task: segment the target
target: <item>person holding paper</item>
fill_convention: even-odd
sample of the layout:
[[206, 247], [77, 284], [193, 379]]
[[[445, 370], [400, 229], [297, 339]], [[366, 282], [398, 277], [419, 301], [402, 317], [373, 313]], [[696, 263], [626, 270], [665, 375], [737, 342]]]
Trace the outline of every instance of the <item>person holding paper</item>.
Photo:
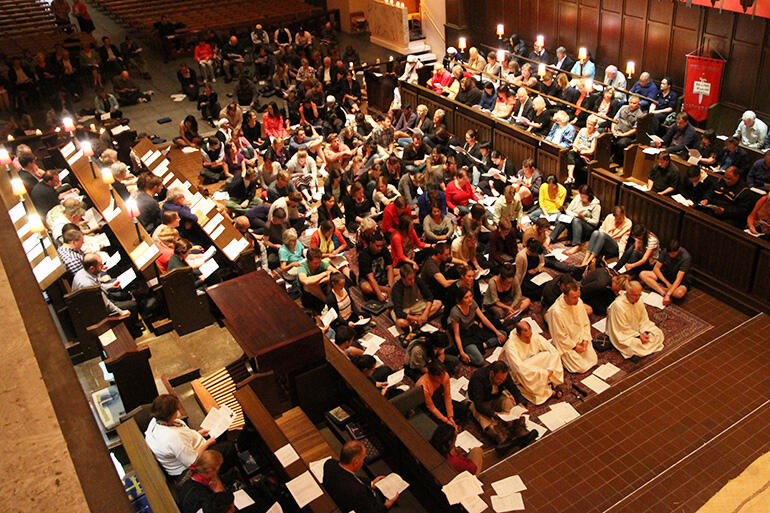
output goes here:
[[155, 262], [162, 274], [168, 272], [168, 265], [172, 256], [174, 253], [174, 246], [180, 237], [177, 229], [169, 227], [165, 227], [160, 230], [158, 234], [158, 241], [156, 245], [160, 253], [160, 255]]
[[663, 331], [649, 319], [645, 304], [641, 301], [642, 291], [642, 284], [636, 281], [631, 281], [615, 300], [609, 308], [607, 318], [607, 333], [613, 345], [626, 359], [634, 357], [643, 357], [662, 350], [664, 338]]
[[614, 269], [607, 267], [599, 267], [587, 273], [583, 279], [580, 286], [581, 290], [581, 297], [589, 315], [593, 313], [601, 316], [606, 315], [607, 308], [613, 302], [620, 291], [625, 290], [626, 285], [631, 279], [629, 275], [623, 274], [618, 274]]
[[[101, 256], [97, 253], [89, 253], [84, 256], [83, 263], [83, 268], [76, 272], [72, 281], [72, 290], [75, 291], [83, 288], [97, 286], [102, 296], [107, 315], [110, 316], [124, 316], [128, 317], [126, 325], [132, 337], [137, 338], [141, 337], [145, 329], [141, 321], [138, 316], [138, 311], [136, 302], [132, 300], [114, 301], [110, 300], [100, 282], [98, 277], [104, 268]], [[117, 282], [112, 285], [117, 286]]]
[[651, 191], [662, 195], [670, 195], [676, 191], [680, 180], [680, 172], [678, 166], [672, 162], [668, 151], [662, 150], [656, 155], [656, 163], [652, 168], [649, 174], [647, 185]]
[[745, 179], [749, 170], [750, 163], [748, 154], [745, 149], [741, 148], [739, 143], [739, 139], [735, 137], [730, 137], [725, 142], [725, 146], [719, 156], [717, 164], [718, 171], [724, 172], [728, 167], [733, 166], [737, 168], [741, 178]]
[[324, 463], [323, 472], [323, 487], [341, 511], [354, 511], [358, 513], [386, 513], [398, 500], [399, 495], [387, 500], [377, 495], [375, 486], [378, 481], [385, 478], [385, 476], [377, 476], [368, 486], [356, 474], [362, 469], [366, 456], [366, 447], [359, 441], [354, 440], [344, 443], [338, 460], [331, 458]]
[[725, 170], [723, 178], [716, 184], [714, 188], [699, 204], [708, 207], [708, 213], [736, 227], [741, 228], [745, 226], [747, 217], [753, 207], [753, 194], [741, 178], [739, 169], [735, 166], [731, 166]]
[[478, 257], [478, 238], [476, 234], [472, 233], [467, 233], [460, 237], [454, 239], [451, 244], [452, 258], [452, 263], [457, 264], [466, 265], [478, 271], [482, 271], [482, 266], [479, 262]]
[[407, 215], [403, 215], [398, 218], [397, 225], [391, 236], [391, 258], [394, 266], [398, 267], [403, 262], [409, 263], [416, 268], [420, 267], [414, 259], [416, 252], [425, 248], [428, 246], [418, 236], [414, 228], [414, 224], [411, 217]]
[[359, 253], [359, 265], [360, 287], [364, 295], [370, 297], [374, 296], [378, 301], [385, 302], [390, 294], [390, 288], [393, 284], [395, 277], [390, 252], [385, 247], [384, 235], [377, 229], [371, 237], [368, 246]]
[[597, 141], [599, 134], [597, 127], [599, 119], [596, 115], [591, 114], [587, 117], [585, 127], [581, 128], [577, 134], [573, 142], [572, 148], [568, 155], [567, 165], [568, 176], [564, 184], [575, 184], [574, 173], [576, 169], [583, 171], [587, 162], [593, 159], [596, 149]]
[[200, 267], [208, 261], [208, 259], [200, 258], [195, 259], [191, 252], [193, 246], [187, 239], [178, 239], [174, 244], [173, 254], [169, 260], [168, 265], [168, 271], [182, 267], [191, 267], [195, 280], [194, 284], [197, 289], [202, 291], [205, 287], [204, 280], [211, 284], [221, 282], [215, 269], [212, 274], [204, 278], [200, 269]]
[[362, 317], [356, 305], [346, 286], [346, 276], [339, 272], [331, 275], [330, 280], [331, 289], [326, 298], [326, 305], [337, 312], [337, 319], [331, 323], [333, 328], [345, 324], [354, 328], [362, 334], [364, 326], [356, 327], [353, 325]]
[[742, 115], [742, 119], [732, 136], [739, 139], [740, 143], [751, 148], [761, 148], [768, 132], [768, 126], [762, 120], [757, 118], [756, 114], [752, 110], [747, 110]]
[[326, 261], [333, 262], [337, 259], [342, 259], [344, 263], [337, 266], [341, 267], [341, 272], [349, 279], [351, 279], [350, 268], [345, 259], [344, 253], [348, 248], [346, 240], [339, 229], [335, 226], [333, 222], [328, 220], [321, 223], [319, 229], [315, 231], [311, 237], [310, 243], [310, 247], [315, 247], [320, 249], [323, 257]]
[[411, 326], [418, 328], [425, 324], [442, 309], [442, 303], [434, 299], [429, 287], [416, 276], [416, 268], [409, 262], [403, 262], [399, 268], [400, 279], [395, 282], [391, 290], [391, 300], [393, 307], [391, 316], [399, 329], [404, 330]]
[[515, 315], [527, 310], [531, 303], [530, 299], [522, 296], [520, 284], [516, 279], [516, 269], [512, 263], [506, 262], [499, 268], [499, 274], [489, 280], [487, 289], [484, 294], [483, 304], [485, 312], [494, 325], [503, 328], [515, 320]]
[[242, 215], [253, 207], [262, 203], [262, 199], [256, 195], [258, 183], [256, 168], [251, 167], [247, 167], [244, 173], [235, 175], [229, 183], [226, 183], [224, 188], [229, 194], [229, 198], [226, 203], [226, 207], [235, 215]]
[[443, 456], [445, 457], [447, 462], [455, 471], [459, 473], [467, 471], [476, 476], [481, 472], [483, 460], [483, 447], [476, 447], [470, 450], [466, 455], [459, 452], [456, 444], [457, 432], [450, 425], [444, 424], [440, 424], [434, 432], [430, 440], [431, 445]]
[[539, 207], [528, 215], [533, 222], [542, 216], [547, 216], [554, 213], [559, 213], [563, 207], [564, 202], [566, 198], [567, 193], [566, 189], [563, 185], [558, 183], [556, 175], [548, 175], [545, 180], [545, 185], [540, 187], [539, 192]]
[[[685, 112], [681, 112], [676, 117], [675, 123], [671, 126], [663, 137], [662, 143], [656, 141], [652, 144], [657, 148], [664, 147], [669, 154], [676, 155], [684, 159], [688, 159], [688, 149], [693, 148], [696, 144], [698, 137], [696, 130], [690, 122], [690, 118]], [[655, 118], [658, 119], [657, 113]]]
[[585, 267], [592, 263], [600, 256], [605, 256], [609, 258], [616, 257], [623, 254], [630, 232], [632, 225], [632, 220], [625, 215], [625, 207], [618, 205], [613, 208], [613, 212], [606, 217], [599, 230], [594, 231], [591, 235], [586, 254], [580, 267]]
[[466, 419], [468, 412], [467, 406], [463, 403], [452, 400], [450, 377], [444, 365], [440, 361], [434, 360], [427, 365], [427, 371], [415, 383], [415, 387], [422, 387], [425, 401], [425, 407], [435, 420], [453, 427], [456, 431], [460, 429], [455, 419], [455, 414], [460, 421]]
[[505, 341], [506, 335], [495, 327], [482, 311], [475, 300], [471, 289], [461, 286], [457, 289], [459, 301], [451, 310], [447, 321], [456, 344], [456, 349], [460, 358], [464, 363], [479, 367], [484, 363], [483, 355], [486, 350], [497, 346]]
[[516, 270], [516, 275], [515, 280], [520, 284], [522, 293], [528, 298], [533, 301], [538, 301], [542, 295], [542, 286], [533, 282], [531, 278], [545, 271], [545, 260], [543, 255], [545, 251], [543, 244], [533, 236], [525, 242], [525, 246], [516, 256], [515, 264]]
[[197, 431], [189, 428], [185, 422], [180, 419], [179, 410], [182, 404], [175, 395], [167, 394], [161, 394], [153, 401], [151, 411], [152, 418], [145, 432], [145, 441], [164, 471], [176, 481], [180, 480], [184, 474], [198, 459], [205, 452], [210, 449], [218, 452], [223, 456], [227, 468], [237, 468], [238, 458], [234, 444], [227, 442], [218, 443], [215, 438], [205, 439], [209, 432], [203, 428]]
[[526, 428], [524, 418], [519, 418], [513, 421], [503, 421], [497, 414], [505, 414], [518, 405], [522, 407], [526, 400], [514, 383], [509, 372], [509, 366], [503, 361], [497, 361], [482, 368], [476, 370], [470, 378], [468, 386], [468, 397], [471, 402], [470, 411], [481, 427], [484, 433], [495, 442], [497, 450], [504, 450], [514, 446], [524, 447], [537, 437], [537, 432]]
[[563, 231], [567, 230], [571, 237], [569, 241], [565, 242], [565, 246], [573, 246], [564, 253], [569, 255], [578, 251], [581, 243], [589, 238], [592, 233], [596, 230], [599, 223], [601, 212], [600, 200], [594, 196], [593, 191], [590, 185], [585, 184], [580, 186], [578, 190], [579, 194], [571, 201], [565, 212], [566, 217], [571, 217], [569, 223], [564, 216], [559, 216], [553, 230], [549, 235], [550, 243], [556, 242]]
[[58, 254], [65, 266], [70, 279], [79, 271], [83, 268], [84, 253], [81, 248], [82, 248], [85, 240], [82, 232], [77, 228], [74, 227], [63, 232], [62, 237], [62, 245], [57, 248]]
[[302, 289], [302, 303], [305, 307], [317, 310], [321, 310], [325, 304], [330, 275], [338, 270], [327, 261], [322, 259], [322, 253], [320, 249], [312, 247], [307, 250], [306, 260], [298, 267], [297, 275]]
[[763, 190], [768, 190], [770, 187], [770, 149], [765, 150], [763, 158], [756, 161], [752, 166], [747, 175], [747, 185], [751, 188], [757, 188]]
[[651, 270], [659, 255], [659, 241], [655, 234], [639, 223], [635, 223], [632, 228], [629, 241], [626, 245], [626, 248], [619, 260], [615, 263], [614, 268], [620, 273], [629, 274], [635, 277], [643, 270]]
[[234, 509], [234, 494], [226, 490], [218, 474], [223, 462], [223, 457], [219, 452], [212, 450], [205, 450], [196, 460], [192, 467], [185, 472], [178, 485], [178, 494], [180, 506], [182, 513], [194, 513], [201, 511], [208, 513], [232, 513]]
[[564, 368], [573, 373], [585, 373], [597, 364], [598, 358], [592, 344], [591, 329], [591, 324], [583, 303], [580, 297], [580, 286], [573, 282], [565, 285], [565, 291], [545, 314], [545, 319], [548, 324], [553, 344], [560, 353]]
[[470, 211], [469, 204], [470, 200], [478, 202], [478, 198], [468, 178], [468, 168], [464, 166], [457, 173], [454, 179], [447, 184], [445, 191], [447, 206], [456, 216], [461, 216], [466, 214]]
[[543, 179], [541, 172], [535, 168], [533, 159], [529, 158], [523, 160], [521, 169], [516, 172], [516, 179], [513, 185], [521, 201], [523, 208], [527, 209], [532, 206], [538, 198]]
[[183, 186], [173, 186], [168, 189], [167, 194], [166, 201], [163, 203], [162, 212], [171, 211], [176, 211], [180, 216], [182, 223], [183, 230], [190, 230], [194, 224], [197, 224], [198, 218], [190, 209], [189, 203], [185, 197]]
[[679, 192], [685, 199], [697, 204], [701, 202], [713, 189], [717, 182], [717, 180], [701, 167], [692, 166], [687, 168], [687, 174], [686, 179], [682, 181], [679, 187]]
[[502, 217], [495, 228], [490, 235], [489, 250], [489, 256], [490, 266], [494, 272], [498, 270], [505, 264], [513, 262], [518, 251], [517, 233], [509, 218]]
[[681, 247], [678, 240], [672, 239], [665, 250], [661, 251], [660, 258], [655, 264], [653, 270], [642, 271], [639, 277], [643, 283], [663, 296], [663, 306], [668, 305], [672, 298], [680, 299], [684, 297], [687, 292], [689, 284], [689, 278], [688, 274], [692, 264], [692, 257], [686, 249]]
[[755, 235], [761, 235], [765, 237], [770, 233], [770, 191], [769, 193], [760, 198], [755, 205], [752, 211], [749, 215], [747, 221], [748, 228], [751, 233]]
[[508, 340], [503, 347], [502, 360], [506, 362], [509, 368], [513, 369], [516, 377], [515, 381], [521, 386], [521, 393], [529, 401], [539, 406], [552, 397], [562, 398], [564, 394], [564, 374], [562, 362], [558, 350], [539, 333], [534, 333], [529, 323], [525, 321], [519, 321], [516, 325], [515, 332], [511, 333]]
[[436, 202], [430, 204], [430, 214], [422, 219], [423, 235], [423, 239], [428, 243], [434, 244], [448, 241], [454, 234], [455, 230], [454, 217], [448, 214], [442, 213], [442, 207]]

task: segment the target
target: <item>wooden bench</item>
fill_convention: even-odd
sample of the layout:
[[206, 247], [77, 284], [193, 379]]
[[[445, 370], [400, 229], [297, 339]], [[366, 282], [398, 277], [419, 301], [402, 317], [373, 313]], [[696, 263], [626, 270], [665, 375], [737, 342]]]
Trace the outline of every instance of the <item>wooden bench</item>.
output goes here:
[[134, 419], [131, 418], [117, 426], [117, 431], [132, 467], [138, 478], [147, 499], [154, 513], [179, 513], [179, 509], [167, 484], [166, 477], [150, 449], [145, 442], [144, 436]]

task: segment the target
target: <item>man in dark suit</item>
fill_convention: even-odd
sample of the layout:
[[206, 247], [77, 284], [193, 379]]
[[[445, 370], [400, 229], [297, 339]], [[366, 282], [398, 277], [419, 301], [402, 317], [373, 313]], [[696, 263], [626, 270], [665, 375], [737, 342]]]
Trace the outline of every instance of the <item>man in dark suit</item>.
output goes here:
[[44, 219], [49, 210], [59, 204], [59, 194], [56, 189], [61, 186], [57, 171], [48, 170], [43, 175], [41, 181], [36, 184], [29, 193], [30, 198], [38, 214]]
[[531, 99], [529, 98], [527, 90], [523, 87], [520, 87], [516, 93], [516, 101], [513, 108], [510, 120], [510, 122], [521, 128], [526, 128], [529, 126], [516, 120], [524, 118], [531, 121], [534, 117], [534, 110]]
[[567, 50], [563, 46], [556, 49], [556, 58], [554, 64], [554, 66], [560, 69], [560, 70], [569, 72], [574, 65], [574, 60], [570, 58], [567, 54]]
[[385, 476], [378, 476], [370, 484], [366, 484], [356, 475], [363, 466], [366, 455], [366, 448], [361, 442], [353, 440], [345, 443], [341, 451], [339, 461], [332, 459], [327, 460], [324, 466], [323, 486], [329, 495], [341, 511], [354, 511], [358, 513], [386, 513], [398, 499], [398, 495], [389, 500], [385, 500], [376, 493], [374, 485]]
[[99, 52], [102, 68], [108, 76], [112, 76], [120, 72], [123, 68], [123, 61], [122, 56], [116, 45], [112, 44], [110, 38], [106, 36], [102, 38], [103, 45], [99, 48]]
[[534, 44], [533, 51], [528, 55], [529, 59], [542, 63], [547, 65], [551, 63], [551, 58], [548, 52], [544, 49], [544, 45], [537, 41]]

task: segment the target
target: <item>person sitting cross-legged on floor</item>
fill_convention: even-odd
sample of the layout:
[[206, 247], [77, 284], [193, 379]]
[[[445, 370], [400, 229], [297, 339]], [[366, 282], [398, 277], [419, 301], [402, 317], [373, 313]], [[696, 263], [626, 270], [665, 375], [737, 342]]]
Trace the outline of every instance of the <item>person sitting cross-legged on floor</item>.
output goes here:
[[408, 262], [403, 262], [399, 269], [400, 279], [394, 283], [391, 292], [391, 299], [393, 306], [392, 316], [398, 328], [404, 330], [411, 326], [418, 328], [422, 326], [440, 311], [442, 303], [434, 299], [429, 287], [417, 276], [415, 268]]
[[322, 259], [322, 254], [320, 248], [308, 248], [307, 252], [306, 259], [298, 268], [297, 275], [302, 288], [302, 302], [305, 307], [320, 310], [325, 305], [327, 294], [326, 290], [329, 288], [329, 280], [332, 273], [337, 272], [337, 269], [326, 261]]
[[507, 413], [516, 405], [523, 406], [526, 400], [514, 383], [510, 375], [508, 365], [503, 361], [497, 361], [491, 364], [476, 370], [471, 377], [468, 386], [468, 396], [471, 402], [470, 411], [481, 427], [486, 435], [494, 441], [497, 450], [505, 450], [514, 446], [524, 447], [537, 437], [537, 431], [527, 429], [523, 418], [519, 418], [513, 421], [503, 421], [497, 414]]
[[470, 364], [477, 367], [482, 366], [484, 362], [483, 355], [486, 350], [503, 343], [506, 339], [506, 335], [497, 329], [484, 314], [474, 299], [472, 290], [462, 286], [458, 288], [458, 302], [452, 309], [448, 318], [451, 333], [456, 344], [456, 351], [463, 363]]
[[689, 271], [692, 264], [692, 257], [686, 249], [681, 247], [678, 240], [669, 241], [668, 247], [660, 252], [660, 257], [651, 270], [642, 271], [639, 276], [644, 284], [663, 296], [663, 304], [668, 305], [672, 298], [679, 299], [683, 298], [687, 292], [689, 283]]
[[450, 375], [443, 364], [436, 360], [432, 360], [427, 367], [427, 372], [416, 381], [415, 386], [423, 388], [424, 399], [426, 408], [436, 421], [445, 423], [458, 430], [458, 424], [455, 419], [461, 422], [468, 416], [468, 408], [466, 404], [451, 399]]
[[526, 321], [519, 321], [504, 346], [501, 358], [512, 369], [523, 396], [529, 401], [538, 405], [542, 404], [553, 396], [559, 398], [563, 397], [564, 370], [558, 350], [539, 333], [534, 333], [530, 324]]
[[516, 315], [528, 309], [531, 303], [530, 299], [522, 296], [521, 287], [516, 277], [516, 268], [511, 262], [505, 262], [500, 268], [500, 274], [488, 280], [488, 286], [484, 294], [484, 308], [487, 315], [497, 327], [509, 326], [514, 320]]
[[663, 350], [664, 333], [650, 320], [644, 303], [641, 299], [642, 293], [642, 285], [637, 281], [631, 281], [610, 306], [608, 310], [607, 321], [607, 333], [612, 343], [625, 358], [642, 357]]

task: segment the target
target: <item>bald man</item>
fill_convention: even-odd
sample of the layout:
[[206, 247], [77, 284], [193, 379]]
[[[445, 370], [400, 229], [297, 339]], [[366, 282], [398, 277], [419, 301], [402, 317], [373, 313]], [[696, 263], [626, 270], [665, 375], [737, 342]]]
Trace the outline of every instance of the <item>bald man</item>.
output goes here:
[[642, 293], [642, 284], [637, 281], [631, 281], [610, 306], [608, 310], [607, 323], [607, 333], [612, 343], [626, 359], [634, 357], [643, 357], [661, 351], [663, 347], [664, 335], [661, 329], [650, 320], [644, 303], [641, 299]]
[[[540, 334], [534, 333], [529, 323], [525, 321], [520, 321], [503, 347], [501, 359], [507, 363], [513, 374], [523, 396], [529, 401], [538, 405], [543, 403], [558, 393], [553, 389], [564, 383], [564, 373], [560, 355], [557, 349]], [[564, 390], [557, 387], [561, 396]]]
[[369, 483], [356, 476], [363, 466], [366, 456], [366, 448], [360, 441], [352, 440], [343, 445], [340, 455], [339, 460], [328, 459], [323, 468], [323, 485], [329, 495], [342, 511], [354, 511], [364, 513], [386, 513], [400, 497], [397, 493], [393, 498], [386, 500], [376, 491], [375, 484], [386, 476], [379, 476]]
[[641, 98], [641, 109], [645, 112], [649, 109], [650, 101], [649, 99], [656, 99], [658, 92], [658, 88], [648, 72], [643, 72], [640, 76], [638, 81], [634, 84], [630, 90], [631, 93], [645, 98]]

